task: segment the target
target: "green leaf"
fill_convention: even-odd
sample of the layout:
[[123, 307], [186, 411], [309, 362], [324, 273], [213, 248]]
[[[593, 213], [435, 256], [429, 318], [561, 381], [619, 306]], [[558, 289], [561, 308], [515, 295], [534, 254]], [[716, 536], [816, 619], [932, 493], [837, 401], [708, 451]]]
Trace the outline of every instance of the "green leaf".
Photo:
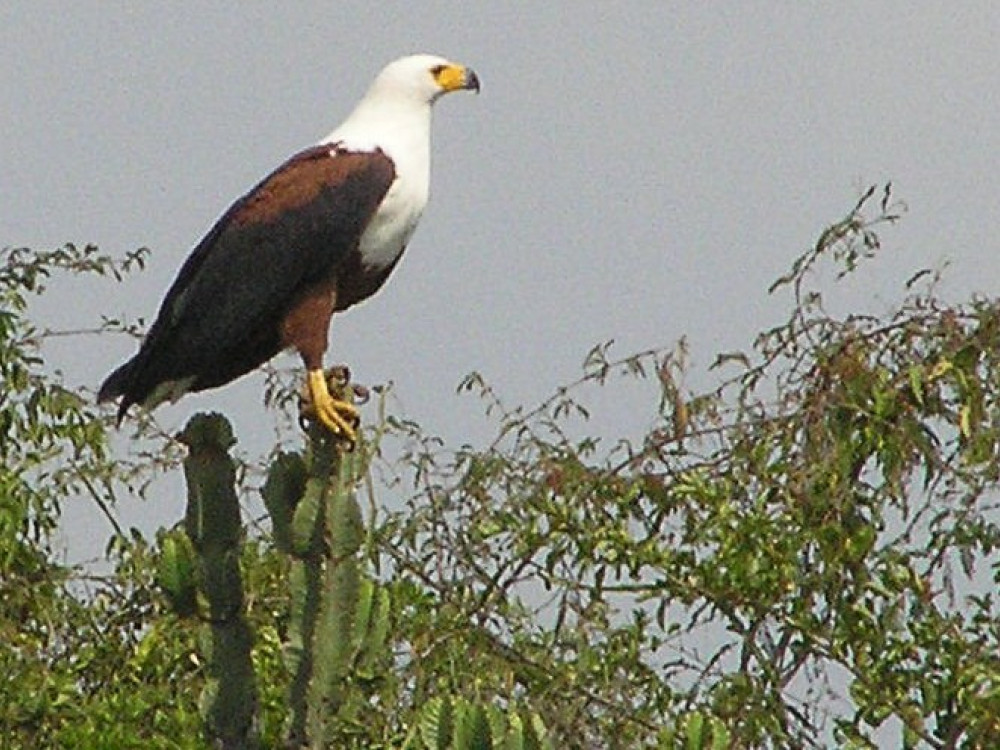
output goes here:
[[196, 555], [190, 540], [182, 528], [177, 528], [163, 534], [160, 540], [160, 552], [156, 580], [167, 598], [173, 611], [181, 617], [192, 616], [197, 610], [197, 572]]
[[922, 408], [925, 406], [924, 397], [923, 374], [923, 367], [916, 365], [911, 365], [907, 370], [909, 384], [911, 392], [919, 406]]
[[685, 726], [686, 750], [701, 750], [703, 743], [703, 739], [705, 716], [699, 712], [695, 711], [688, 714], [686, 719]]
[[488, 718], [485, 711], [481, 705], [462, 700], [457, 703], [455, 713], [455, 722], [453, 742], [451, 746], [453, 750], [492, 750], [492, 737]]
[[421, 709], [419, 723], [420, 736], [427, 750], [448, 750], [451, 746], [454, 722], [453, 705], [451, 700], [446, 697], [436, 697], [429, 700]]
[[372, 616], [373, 599], [375, 594], [376, 586], [370, 578], [364, 577], [359, 582], [358, 594], [352, 626], [352, 645], [359, 650], [365, 642]]
[[731, 736], [729, 731], [721, 719], [713, 715], [710, 720], [711, 734], [711, 746], [712, 750], [727, 750], [731, 745]]

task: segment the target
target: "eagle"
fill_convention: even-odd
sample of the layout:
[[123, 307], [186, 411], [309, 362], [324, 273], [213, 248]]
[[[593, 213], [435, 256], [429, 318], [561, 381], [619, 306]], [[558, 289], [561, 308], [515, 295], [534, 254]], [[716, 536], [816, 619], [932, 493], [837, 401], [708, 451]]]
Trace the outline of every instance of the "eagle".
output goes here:
[[479, 91], [480, 83], [474, 70], [434, 55], [419, 54], [401, 58], [384, 67], [346, 120], [319, 143], [293, 155], [234, 204], [218, 220], [187, 258], [162, 302], [157, 317], [134, 357], [109, 374], [98, 392], [99, 403], [121, 398], [116, 418], [120, 424], [132, 403], [150, 409], [191, 392], [222, 386], [251, 371], [285, 349], [297, 350], [306, 369], [306, 390], [316, 418], [334, 434], [353, 443], [359, 414], [351, 403], [331, 396], [323, 369], [331, 317], [378, 292], [399, 261], [425, 209], [429, 196], [431, 107], [443, 94], [463, 90]]

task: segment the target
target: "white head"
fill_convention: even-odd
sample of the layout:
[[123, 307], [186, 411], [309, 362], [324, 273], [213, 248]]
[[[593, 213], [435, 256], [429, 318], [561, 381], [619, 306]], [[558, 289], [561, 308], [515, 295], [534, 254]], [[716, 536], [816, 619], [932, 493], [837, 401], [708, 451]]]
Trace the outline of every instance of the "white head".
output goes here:
[[[376, 78], [365, 95], [348, 118], [325, 139], [324, 143], [341, 142], [349, 147], [366, 150], [380, 148], [398, 159], [419, 159], [427, 163], [430, 134], [431, 105], [444, 94], [461, 90], [479, 91], [479, 79], [471, 69], [438, 56], [421, 54], [401, 58], [387, 65]], [[419, 171], [426, 172], [426, 167], [421, 166]]]
[[431, 104], [444, 94], [460, 90], [472, 90], [478, 93], [480, 84], [477, 75], [469, 68], [449, 61], [439, 56], [424, 54], [418, 54], [400, 58], [386, 66], [376, 78], [365, 97], [367, 99], [373, 96], [405, 99]]

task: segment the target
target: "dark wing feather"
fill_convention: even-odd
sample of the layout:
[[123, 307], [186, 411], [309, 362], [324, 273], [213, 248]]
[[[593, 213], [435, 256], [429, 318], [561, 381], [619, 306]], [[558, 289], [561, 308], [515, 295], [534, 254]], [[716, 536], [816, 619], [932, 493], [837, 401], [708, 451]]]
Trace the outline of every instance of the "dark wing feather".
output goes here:
[[99, 392], [101, 401], [123, 396], [120, 415], [133, 403], [143, 402], [159, 384], [169, 381], [193, 378], [192, 390], [221, 385], [255, 368], [281, 349], [279, 326], [284, 315], [306, 289], [334, 276], [348, 257], [396, 176], [392, 161], [381, 152], [331, 151], [332, 146], [320, 146], [298, 153], [234, 204], [217, 222], [184, 263], [163, 302], [157, 318], [137, 355], [110, 376]]

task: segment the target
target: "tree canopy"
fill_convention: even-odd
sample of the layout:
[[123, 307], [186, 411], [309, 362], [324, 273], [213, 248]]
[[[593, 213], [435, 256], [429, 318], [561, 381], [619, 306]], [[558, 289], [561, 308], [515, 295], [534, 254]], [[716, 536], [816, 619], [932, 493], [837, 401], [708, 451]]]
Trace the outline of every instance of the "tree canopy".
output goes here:
[[[368, 499], [354, 554], [351, 618], [340, 645], [337, 699], [313, 710], [329, 713], [323, 741], [332, 747], [656, 748], [869, 747], [987, 748], [1000, 746], [1000, 616], [994, 594], [1000, 573], [1000, 313], [994, 300], [975, 298], [950, 304], [937, 293], [938, 273], [916, 268], [887, 314], [835, 314], [824, 304], [838, 282], [878, 257], [882, 233], [899, 219], [889, 188], [868, 191], [844, 218], [825, 229], [768, 292], [788, 299], [786, 317], [737, 352], [720, 352], [707, 372], [691, 371], [685, 343], [620, 357], [608, 342], [587, 354], [580, 378], [533, 407], [509, 406], [481, 376], [469, 375], [458, 388], [479, 397], [497, 429], [487, 445], [453, 447], [383, 407], [353, 455], [347, 483]], [[5, 249], [0, 267], [0, 663], [0, 734], [16, 747], [211, 747], [205, 688], [220, 679], [201, 625], [215, 622], [204, 593], [188, 587], [198, 560], [177, 528], [148, 538], [116, 521], [115, 499], [137, 493], [196, 452], [143, 417], [131, 447], [114, 437], [112, 416], [45, 363], [47, 331], [34, 324], [30, 308], [54, 273], [117, 276], [142, 268], [144, 250], [117, 260], [90, 246], [50, 250]], [[289, 727], [301, 641], [295, 596], [298, 565], [295, 520], [270, 501], [271, 525], [248, 523], [228, 542], [243, 595], [237, 606], [250, 634], [254, 733], [263, 748], [297, 743]], [[62, 508], [70, 498], [84, 498], [111, 520], [110, 572], [67, 566], [52, 543]], [[227, 475], [238, 493], [305, 491], [319, 448], [305, 436], [302, 450], [276, 452]], [[649, 409], [640, 435], [605, 434], [589, 420], [589, 400], [637, 378], [647, 385]], [[295, 404], [279, 381], [268, 387], [277, 420]], [[354, 513], [345, 509], [325, 532], [329, 551]], [[98, 329], [136, 331], [136, 327], [105, 319]]]

